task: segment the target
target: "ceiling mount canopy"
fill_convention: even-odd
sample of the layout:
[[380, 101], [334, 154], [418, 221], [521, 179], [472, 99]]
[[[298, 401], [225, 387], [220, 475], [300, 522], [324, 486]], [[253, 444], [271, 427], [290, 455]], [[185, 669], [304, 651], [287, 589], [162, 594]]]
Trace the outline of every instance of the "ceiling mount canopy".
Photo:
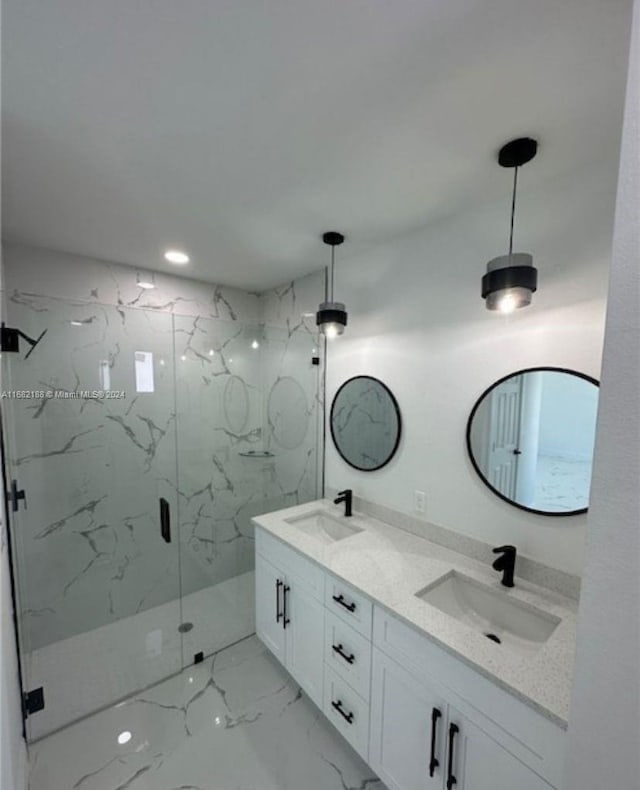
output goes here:
[[519, 168], [533, 159], [537, 155], [538, 144], [535, 139], [524, 137], [512, 140], [501, 148], [498, 154], [498, 162], [502, 167], [514, 169], [513, 191], [512, 197], [508, 254], [496, 257], [487, 264], [487, 272], [482, 279], [482, 296], [485, 300], [487, 309], [510, 313], [519, 308], [529, 305], [537, 288], [537, 270], [533, 265], [533, 257], [528, 253], [513, 253], [514, 226], [518, 176]]
[[323, 234], [322, 238], [324, 243], [331, 247], [331, 259], [327, 291], [324, 302], [320, 304], [316, 316], [316, 323], [320, 330], [327, 338], [332, 339], [343, 334], [348, 318], [344, 303], [334, 301], [335, 247], [341, 245], [345, 239], [344, 235], [336, 231], [328, 231]]

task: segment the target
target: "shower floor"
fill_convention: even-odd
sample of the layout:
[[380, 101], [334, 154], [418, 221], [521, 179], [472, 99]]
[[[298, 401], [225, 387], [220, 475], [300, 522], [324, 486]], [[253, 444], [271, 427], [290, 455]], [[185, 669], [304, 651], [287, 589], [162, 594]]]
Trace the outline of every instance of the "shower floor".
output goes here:
[[[182, 666], [191, 664], [196, 653], [212, 654], [255, 632], [255, 595], [254, 572], [250, 571], [186, 596], [92, 630], [51, 644], [34, 651], [26, 657], [26, 678], [30, 688], [44, 687], [45, 708], [29, 719], [29, 740], [34, 741], [66, 725], [175, 674]], [[194, 628], [182, 634], [177, 630], [182, 618], [192, 623]]]
[[30, 747], [30, 790], [254, 790], [382, 790], [386, 789], [273, 658], [254, 635], [142, 693], [45, 738]]

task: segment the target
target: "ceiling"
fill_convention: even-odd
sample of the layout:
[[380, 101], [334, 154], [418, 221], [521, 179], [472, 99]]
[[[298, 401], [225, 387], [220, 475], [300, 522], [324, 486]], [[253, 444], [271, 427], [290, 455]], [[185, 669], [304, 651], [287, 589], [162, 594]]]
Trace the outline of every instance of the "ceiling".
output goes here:
[[157, 270], [177, 271], [161, 258], [164, 248], [187, 249], [193, 261], [180, 274], [258, 291], [325, 265], [327, 257], [319, 238], [322, 231], [335, 228], [347, 233], [344, 258], [485, 202], [496, 201], [504, 213], [511, 181], [493, 160], [498, 146], [511, 137], [526, 133], [540, 138], [540, 156], [526, 169], [528, 184], [540, 191], [562, 176], [607, 163], [614, 174], [619, 146], [632, 0], [202, 0], [3, 0], [3, 235], [6, 239]]

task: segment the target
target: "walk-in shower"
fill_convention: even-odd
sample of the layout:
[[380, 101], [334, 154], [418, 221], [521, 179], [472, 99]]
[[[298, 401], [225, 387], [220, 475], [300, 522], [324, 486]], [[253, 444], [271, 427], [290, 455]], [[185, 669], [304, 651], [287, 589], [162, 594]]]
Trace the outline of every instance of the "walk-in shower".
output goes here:
[[[51, 263], [44, 278], [74, 279], [66, 299], [62, 284], [49, 288], [35, 276], [43, 265], [37, 252], [6, 250], [2, 320], [34, 339], [47, 331], [34, 352], [25, 358], [26, 349], [2, 354], [5, 473], [9, 490], [24, 491], [24, 499], [8, 502], [24, 692], [35, 692], [29, 704], [45, 708], [27, 717], [27, 734], [31, 740], [149, 685], [254, 632], [252, 515], [317, 497], [321, 430], [321, 361], [312, 317], [304, 317], [294, 284], [258, 295], [165, 277], [156, 293], [138, 289], [135, 270], [70, 260]], [[312, 306], [321, 294], [321, 276], [304, 283]]]

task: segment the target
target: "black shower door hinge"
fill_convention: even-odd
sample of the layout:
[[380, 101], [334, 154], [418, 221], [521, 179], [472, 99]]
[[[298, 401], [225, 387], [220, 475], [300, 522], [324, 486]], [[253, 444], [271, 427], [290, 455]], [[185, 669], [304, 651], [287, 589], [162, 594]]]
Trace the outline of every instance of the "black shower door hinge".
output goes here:
[[0, 351], [14, 353], [18, 353], [20, 345], [20, 337], [28, 343], [30, 347], [24, 358], [28, 358], [47, 332], [47, 328], [35, 339], [29, 336], [20, 330], [12, 327], [7, 327], [3, 321], [0, 327]]
[[24, 694], [23, 703], [23, 708], [24, 718], [25, 718], [44, 709], [45, 705], [43, 687], [39, 687]]
[[19, 509], [19, 504], [21, 500], [24, 501], [24, 505], [26, 510], [26, 493], [25, 489], [18, 489], [18, 485], [17, 480], [13, 479], [11, 482], [11, 488], [7, 493], [7, 499], [11, 506], [12, 512], [16, 513]]

